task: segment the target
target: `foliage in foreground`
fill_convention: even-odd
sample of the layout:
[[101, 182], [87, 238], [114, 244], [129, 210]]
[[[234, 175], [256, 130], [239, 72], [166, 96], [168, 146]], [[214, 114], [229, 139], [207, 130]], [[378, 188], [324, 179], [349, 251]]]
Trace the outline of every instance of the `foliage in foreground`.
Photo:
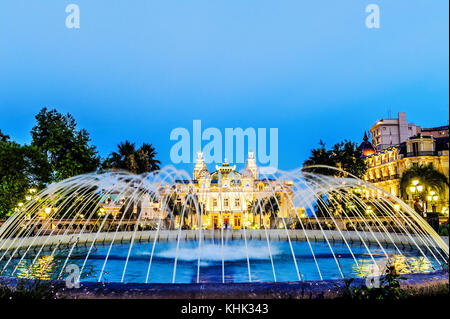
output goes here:
[[345, 299], [364, 300], [395, 300], [407, 298], [407, 293], [400, 287], [400, 280], [404, 280], [405, 278], [400, 276], [394, 265], [387, 265], [385, 272], [379, 279], [379, 285], [373, 287], [369, 287], [365, 284], [357, 285], [353, 285], [354, 278], [346, 280], [343, 290], [341, 286], [335, 285], [340, 289], [342, 289], [342, 293], [341, 298]]
[[449, 223], [447, 222], [442, 224], [441, 224], [439, 228], [439, 235], [442, 236], [449, 236]]
[[5, 280], [0, 280], [0, 300], [9, 299], [31, 299], [35, 300], [40, 299], [52, 299], [61, 298], [61, 296], [57, 296], [55, 285], [54, 281], [40, 280], [35, 280], [19, 279], [15, 285], [9, 284]]

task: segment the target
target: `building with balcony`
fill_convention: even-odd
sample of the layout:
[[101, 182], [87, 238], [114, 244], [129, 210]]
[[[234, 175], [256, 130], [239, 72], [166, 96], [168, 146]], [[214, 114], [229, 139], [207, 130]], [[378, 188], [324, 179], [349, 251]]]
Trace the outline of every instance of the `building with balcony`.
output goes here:
[[[434, 168], [448, 177], [449, 177], [449, 147], [448, 126], [444, 126], [432, 129], [421, 129], [416, 126], [409, 126], [421, 132], [412, 136], [408, 136], [404, 142], [386, 147], [386, 144], [379, 144], [377, 151], [364, 154], [369, 168], [363, 178], [365, 181], [370, 182], [396, 196], [400, 196], [400, 179], [402, 175], [407, 169], [413, 165], [424, 165], [433, 164]], [[438, 211], [448, 212], [448, 206], [449, 194], [447, 188], [446, 192], [440, 196], [437, 207]], [[384, 126], [377, 126], [377, 130], [381, 128]], [[366, 149], [369, 148], [363, 143]]]

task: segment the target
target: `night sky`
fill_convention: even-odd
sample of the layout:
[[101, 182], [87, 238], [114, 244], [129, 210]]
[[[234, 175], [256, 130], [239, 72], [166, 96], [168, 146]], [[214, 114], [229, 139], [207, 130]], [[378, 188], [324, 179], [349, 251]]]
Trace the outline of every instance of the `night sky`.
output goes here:
[[[309, 0], [147, 0], [117, 1], [95, 0], [1, 0], [0, 5], [0, 129], [20, 143], [29, 143], [35, 114], [44, 106], [73, 114], [80, 127], [87, 129], [102, 156], [106, 156], [122, 140], [153, 143], [158, 152], [158, 158], [165, 164], [170, 164], [169, 152], [174, 142], [169, 139], [171, 129], [184, 127], [191, 131], [193, 119], [201, 119], [203, 128], [279, 128], [279, 167], [284, 170], [299, 167], [322, 138], [329, 146], [343, 139], [361, 141], [364, 133], [376, 120], [401, 111], [407, 112], [407, 120], [424, 127], [448, 125], [449, 83], [448, 0], [371, 0]], [[370, 3], [379, 4], [381, 12], [381, 29], [368, 29], [365, 25], [365, 6]], [[81, 29], [67, 29], [65, 7], [70, 3], [78, 4], [81, 12]], [[180, 165], [190, 170], [194, 165]]]

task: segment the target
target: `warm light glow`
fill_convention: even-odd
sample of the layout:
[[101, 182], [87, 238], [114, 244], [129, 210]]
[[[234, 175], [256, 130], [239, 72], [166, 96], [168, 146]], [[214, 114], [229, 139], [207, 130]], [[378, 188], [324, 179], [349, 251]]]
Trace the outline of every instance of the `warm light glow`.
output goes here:
[[433, 200], [436, 201], [438, 200], [438, 196], [436, 194], [434, 197], [433, 195]]
[[415, 193], [416, 189], [416, 187], [415, 186], [411, 186], [410, 189], [411, 193]]
[[411, 183], [415, 186], [417, 186], [419, 182], [418, 180], [415, 180]]
[[26, 195], [26, 200], [28, 201], [32, 199], [32, 197], [28, 195], [27, 197]]
[[429, 202], [430, 201], [432, 200], [432, 196], [428, 196], [427, 198]]
[[398, 211], [400, 210], [400, 205], [399, 204], [395, 204], [394, 207], [395, 210]]
[[51, 212], [51, 208], [50, 207], [46, 207], [45, 210], [45, 212], [48, 216]]
[[430, 195], [432, 196], [436, 194], [435, 193], [434, 191], [430, 191]]
[[21, 207], [24, 205], [21, 201], [19, 204], [18, 202], [18, 206]]
[[422, 185], [418, 185], [417, 187], [417, 191], [420, 192], [424, 191], [423, 190], [423, 186]]

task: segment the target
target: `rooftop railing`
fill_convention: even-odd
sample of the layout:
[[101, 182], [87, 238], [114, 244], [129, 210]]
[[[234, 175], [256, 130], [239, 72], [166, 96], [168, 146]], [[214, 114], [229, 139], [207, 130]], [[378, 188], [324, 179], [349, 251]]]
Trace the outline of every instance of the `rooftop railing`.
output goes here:
[[418, 152], [410, 152], [406, 153], [406, 157], [411, 157], [428, 156], [436, 156], [439, 154], [435, 151], [420, 151]]

